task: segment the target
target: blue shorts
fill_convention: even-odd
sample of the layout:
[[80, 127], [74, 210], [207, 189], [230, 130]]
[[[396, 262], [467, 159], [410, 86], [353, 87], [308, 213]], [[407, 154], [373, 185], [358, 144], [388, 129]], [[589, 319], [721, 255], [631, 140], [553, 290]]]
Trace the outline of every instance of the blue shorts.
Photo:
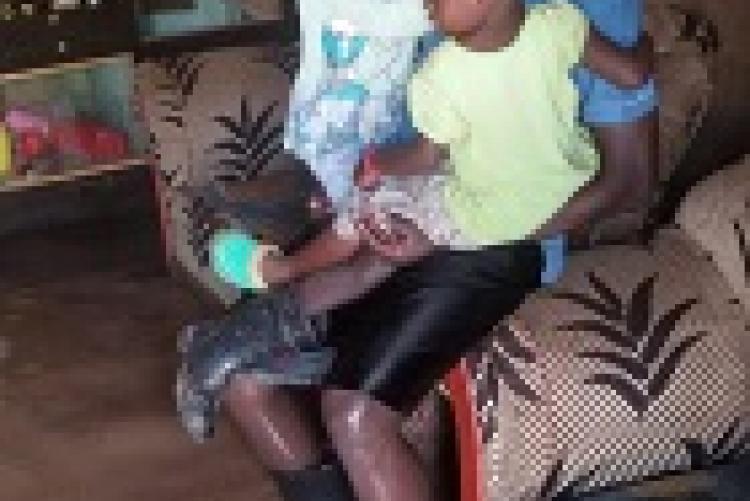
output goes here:
[[[634, 122], [649, 114], [657, 107], [658, 99], [653, 78], [640, 89], [630, 90], [619, 89], [603, 78], [584, 67], [580, 67], [573, 71], [572, 77], [579, 91], [581, 99], [581, 120], [591, 126]], [[643, 0], [568, 0], [568, 2], [579, 7], [597, 30], [616, 44], [622, 47], [633, 47], [638, 41], [642, 32]], [[525, 0], [527, 7], [545, 3], [549, 0]]]

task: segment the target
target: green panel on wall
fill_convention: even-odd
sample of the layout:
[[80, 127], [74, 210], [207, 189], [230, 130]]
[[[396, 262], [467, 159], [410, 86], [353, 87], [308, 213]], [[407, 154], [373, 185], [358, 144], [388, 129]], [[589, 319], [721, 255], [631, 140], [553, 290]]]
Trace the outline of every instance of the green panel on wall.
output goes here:
[[97, 119], [101, 120], [117, 128], [128, 132], [129, 136], [134, 140], [133, 146], [137, 146], [143, 138], [139, 135], [140, 129], [135, 122], [134, 111], [132, 105], [132, 99], [134, 87], [134, 78], [133, 67], [128, 59], [121, 62], [98, 66], [90, 71], [90, 78], [92, 94]]
[[237, 2], [229, 0], [194, 0], [194, 5], [192, 9], [169, 11], [161, 13], [140, 16], [138, 25], [142, 36], [150, 37], [157, 36], [168, 36], [186, 32], [223, 26], [237, 24], [242, 22], [242, 10]]

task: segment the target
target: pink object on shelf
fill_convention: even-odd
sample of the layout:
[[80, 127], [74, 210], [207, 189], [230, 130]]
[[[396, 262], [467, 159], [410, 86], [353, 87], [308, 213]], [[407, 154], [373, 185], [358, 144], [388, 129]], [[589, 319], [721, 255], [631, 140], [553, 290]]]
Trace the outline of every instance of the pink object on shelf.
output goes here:
[[10, 129], [14, 132], [38, 131], [45, 135], [49, 133], [50, 125], [49, 119], [39, 114], [19, 108], [7, 110], [5, 118], [5, 122]]

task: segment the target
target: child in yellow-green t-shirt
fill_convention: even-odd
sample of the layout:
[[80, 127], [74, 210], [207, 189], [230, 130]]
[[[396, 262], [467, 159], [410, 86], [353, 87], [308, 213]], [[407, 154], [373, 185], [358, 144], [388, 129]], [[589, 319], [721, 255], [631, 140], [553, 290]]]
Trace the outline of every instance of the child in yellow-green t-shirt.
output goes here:
[[257, 288], [289, 281], [348, 259], [363, 246], [378, 246], [374, 239], [413, 238], [421, 243], [410, 246], [414, 258], [436, 247], [469, 250], [533, 239], [581, 224], [607, 194], [590, 189], [586, 197], [575, 196], [598, 173], [598, 153], [577, 115], [579, 98], [569, 71], [580, 62], [621, 87], [637, 87], [646, 81], [650, 72], [641, 48], [620, 50], [592, 30], [579, 9], [566, 3], [554, 3], [525, 10], [522, 2], [514, 0], [435, 0], [428, 5], [435, 23], [449, 38], [434, 51], [409, 84], [409, 104], [413, 121], [420, 134], [414, 142], [369, 152], [358, 173], [358, 190], [348, 207], [341, 211], [332, 228], [293, 255], [283, 256], [258, 251], [248, 264], [249, 287]]

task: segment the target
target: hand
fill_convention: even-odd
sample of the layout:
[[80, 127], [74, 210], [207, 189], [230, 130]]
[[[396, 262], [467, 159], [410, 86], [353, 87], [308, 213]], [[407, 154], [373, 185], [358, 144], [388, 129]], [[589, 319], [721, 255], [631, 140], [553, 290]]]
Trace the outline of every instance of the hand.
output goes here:
[[354, 179], [355, 185], [361, 189], [366, 190], [373, 189], [379, 184], [382, 173], [374, 166], [372, 149], [370, 151], [366, 153], [356, 170]]
[[365, 228], [366, 240], [370, 247], [376, 252], [394, 262], [409, 262], [428, 253], [433, 246], [427, 238], [415, 225], [395, 215], [383, 216], [369, 215], [362, 222]]

